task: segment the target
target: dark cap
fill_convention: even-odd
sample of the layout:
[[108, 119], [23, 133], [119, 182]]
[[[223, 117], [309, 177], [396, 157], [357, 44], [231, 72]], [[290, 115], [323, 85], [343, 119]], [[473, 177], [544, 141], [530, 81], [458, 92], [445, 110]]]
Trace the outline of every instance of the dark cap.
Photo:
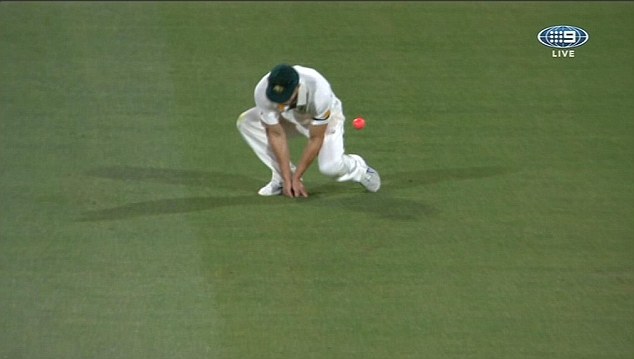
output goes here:
[[279, 64], [272, 69], [268, 78], [268, 84], [266, 90], [266, 95], [268, 99], [276, 103], [284, 103], [290, 99], [299, 82], [299, 74], [292, 66], [285, 64]]

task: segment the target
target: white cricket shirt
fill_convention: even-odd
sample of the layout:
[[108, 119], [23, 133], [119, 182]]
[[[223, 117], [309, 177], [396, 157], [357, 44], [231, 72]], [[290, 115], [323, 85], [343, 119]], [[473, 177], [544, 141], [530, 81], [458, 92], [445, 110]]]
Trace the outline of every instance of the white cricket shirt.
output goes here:
[[259, 112], [260, 118], [265, 124], [272, 125], [279, 123], [279, 116], [281, 116], [289, 121], [305, 127], [310, 124], [317, 125], [324, 125], [328, 124], [331, 114], [336, 111], [341, 112], [341, 102], [333, 92], [329, 83], [320, 73], [313, 69], [297, 65], [292, 67], [299, 73], [299, 88], [297, 104], [295, 108], [289, 109], [287, 105], [280, 104], [270, 101], [266, 96], [267, 79], [270, 73], [268, 73], [257, 83], [254, 93], [255, 102]]

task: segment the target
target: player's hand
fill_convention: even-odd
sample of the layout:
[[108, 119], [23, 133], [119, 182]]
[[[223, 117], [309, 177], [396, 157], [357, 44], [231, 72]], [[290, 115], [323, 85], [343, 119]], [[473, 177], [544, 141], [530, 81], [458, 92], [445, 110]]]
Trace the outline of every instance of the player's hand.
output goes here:
[[292, 182], [292, 191], [293, 197], [308, 197], [308, 192], [307, 192], [301, 179], [293, 179]]
[[282, 191], [283, 189], [283, 195], [287, 197], [292, 198], [294, 197], [293, 192], [292, 186], [288, 186], [284, 185]]

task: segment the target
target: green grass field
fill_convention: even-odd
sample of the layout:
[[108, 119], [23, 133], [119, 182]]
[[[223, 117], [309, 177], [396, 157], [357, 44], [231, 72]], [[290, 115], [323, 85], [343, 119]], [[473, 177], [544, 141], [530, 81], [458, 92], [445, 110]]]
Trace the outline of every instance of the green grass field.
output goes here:
[[[0, 358], [233, 358], [238, 359], [549, 358], [631, 358], [634, 353], [634, 2], [105, 2], [1, 2], [0, 15]], [[305, 177], [309, 199], [261, 198], [255, 193], [271, 176], [239, 136], [234, 123], [241, 112], [253, 106], [253, 88], [262, 75], [280, 61], [318, 68], [330, 81], [347, 114], [347, 151], [361, 154], [383, 175], [383, 190], [367, 194], [359, 184], [334, 182], [311, 168]], [[536, 40], [538, 31], [552, 25], [578, 25], [590, 34], [589, 42], [575, 50], [575, 58], [556, 58]], [[355, 132], [350, 122], [359, 115], [368, 121], [367, 129]], [[292, 143], [296, 158], [304, 141]]]

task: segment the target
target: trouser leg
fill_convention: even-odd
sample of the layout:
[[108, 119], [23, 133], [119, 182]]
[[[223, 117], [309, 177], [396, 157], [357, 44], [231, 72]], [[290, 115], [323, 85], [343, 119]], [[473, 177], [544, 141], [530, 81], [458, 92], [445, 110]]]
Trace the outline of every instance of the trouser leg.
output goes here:
[[366, 171], [368, 167], [366, 163], [362, 157], [358, 155], [345, 153], [344, 142], [344, 118], [342, 114], [333, 114], [333, 122], [329, 124], [323, 144], [318, 157], [319, 170], [324, 175], [335, 178], [338, 182], [349, 181], [359, 182]]
[[[282, 182], [281, 171], [277, 159], [272, 150], [268, 142], [265, 128], [259, 117], [258, 110], [255, 108], [251, 108], [240, 115], [236, 124], [239, 131], [244, 139], [258, 157], [272, 172], [272, 179]], [[294, 133], [287, 133], [287, 136], [291, 137], [295, 135]], [[291, 169], [294, 170], [295, 166], [291, 163]]]

